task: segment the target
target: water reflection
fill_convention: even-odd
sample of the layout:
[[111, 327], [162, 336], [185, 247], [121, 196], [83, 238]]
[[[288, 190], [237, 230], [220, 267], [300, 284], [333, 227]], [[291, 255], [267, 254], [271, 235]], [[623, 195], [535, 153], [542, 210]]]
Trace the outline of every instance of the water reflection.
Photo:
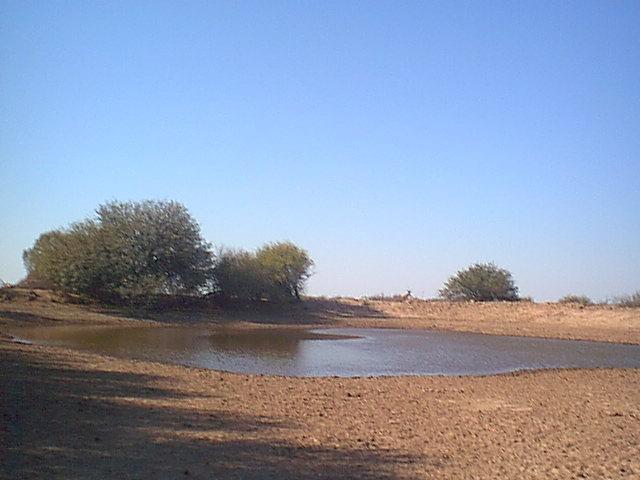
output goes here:
[[303, 376], [431, 375], [437, 374], [460, 375], [490, 374], [525, 369], [577, 367], [615, 367], [640, 368], [640, 346], [593, 342], [498, 336], [454, 332], [381, 329], [333, 329], [310, 331], [291, 329], [227, 330], [187, 327], [176, 328], [136, 327], [99, 327], [66, 326], [25, 328], [12, 332], [19, 338], [42, 344], [67, 347], [115, 356], [181, 364], [235, 372]]
[[293, 358], [299, 355], [300, 345], [304, 340], [316, 340], [341, 338], [337, 336], [328, 336], [306, 331], [284, 330], [250, 330], [246, 331], [227, 331], [208, 333], [203, 334], [211, 348], [218, 351], [228, 353], [244, 353], [269, 357], [278, 357]]

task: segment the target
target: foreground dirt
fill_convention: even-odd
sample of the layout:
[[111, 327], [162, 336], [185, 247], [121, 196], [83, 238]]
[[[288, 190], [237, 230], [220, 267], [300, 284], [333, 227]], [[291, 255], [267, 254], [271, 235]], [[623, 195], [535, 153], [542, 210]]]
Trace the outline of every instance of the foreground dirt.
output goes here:
[[[62, 349], [12, 343], [6, 335], [0, 339], [0, 478], [121, 479], [317, 479], [375, 478], [380, 479], [497, 479], [640, 478], [640, 370], [565, 370], [485, 377], [314, 378], [308, 379], [231, 374], [169, 365], [119, 359]], [[0, 303], [0, 333], [16, 326], [75, 323], [108, 324], [150, 321], [150, 325], [204, 322], [241, 327], [247, 319], [265, 325], [388, 326], [406, 328], [435, 327], [505, 334], [521, 334], [640, 343], [638, 310], [526, 304], [462, 305], [433, 302], [377, 302], [316, 300], [287, 312], [239, 312], [234, 314], [211, 311], [149, 313], [110, 311], [98, 307], [56, 304], [54, 298], [43, 293]]]
[[56, 349], [0, 342], [0, 466], [4, 478], [102, 479], [107, 478], [158, 479], [185, 478], [208, 479], [357, 478], [398, 479], [430, 478], [455, 479], [640, 478], [640, 371], [629, 370], [554, 371], [478, 378], [424, 378], [299, 379], [239, 375], [142, 362], [134, 362]]

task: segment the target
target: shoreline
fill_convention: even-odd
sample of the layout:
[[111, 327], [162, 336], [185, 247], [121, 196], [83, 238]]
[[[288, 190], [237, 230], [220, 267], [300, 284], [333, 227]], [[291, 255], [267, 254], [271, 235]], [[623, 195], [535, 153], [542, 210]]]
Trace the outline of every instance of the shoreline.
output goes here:
[[97, 325], [185, 325], [240, 329], [253, 328], [390, 328], [466, 332], [494, 335], [593, 341], [632, 344], [640, 344], [640, 308], [624, 308], [605, 306], [588, 306], [521, 302], [459, 303], [413, 300], [406, 302], [372, 301], [352, 299], [310, 299], [300, 304], [285, 305], [279, 308], [225, 310], [218, 308], [187, 308], [156, 311], [64, 303], [51, 292], [39, 291], [35, 299], [26, 291], [15, 289], [14, 299], [0, 303], [0, 333], [5, 326], [78, 324]]

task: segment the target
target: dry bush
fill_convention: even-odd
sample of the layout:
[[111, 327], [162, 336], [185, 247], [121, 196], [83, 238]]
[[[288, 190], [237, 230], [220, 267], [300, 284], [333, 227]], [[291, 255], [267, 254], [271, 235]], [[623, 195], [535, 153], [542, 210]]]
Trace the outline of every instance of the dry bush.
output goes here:
[[399, 302], [403, 302], [411, 298], [413, 298], [410, 290], [403, 294], [399, 294], [387, 295], [383, 293], [373, 295], [364, 297], [364, 300], [373, 301]]
[[582, 295], [568, 294], [559, 299], [557, 303], [566, 304], [577, 304], [585, 306], [593, 305], [593, 301], [586, 295]]
[[640, 307], [640, 290], [639, 290], [632, 294], [619, 297], [616, 297], [613, 301], [614, 304], [621, 307], [636, 308]]

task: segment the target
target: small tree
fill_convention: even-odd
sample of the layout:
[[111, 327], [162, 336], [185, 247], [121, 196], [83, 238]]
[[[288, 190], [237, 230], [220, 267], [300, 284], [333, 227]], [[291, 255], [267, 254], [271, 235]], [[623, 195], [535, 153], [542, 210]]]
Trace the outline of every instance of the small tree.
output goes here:
[[83, 294], [103, 300], [125, 298], [164, 293], [195, 292], [210, 281], [213, 259], [209, 246], [201, 237], [199, 227], [184, 206], [176, 202], [145, 201], [141, 202], [111, 202], [99, 207], [95, 218], [74, 224], [67, 229], [49, 232], [41, 235], [32, 248], [25, 251], [23, 256], [29, 276], [62, 291]]
[[256, 252], [256, 259], [260, 269], [265, 278], [269, 296], [274, 299], [281, 299], [294, 298], [300, 301], [300, 295], [304, 290], [306, 281], [312, 275], [311, 270], [313, 262], [306, 251], [289, 242], [268, 243]]
[[103, 233], [93, 221], [86, 221], [71, 225], [68, 229], [51, 231], [43, 234], [37, 239], [33, 247], [23, 252], [23, 258], [28, 274], [28, 279], [47, 286], [54, 289], [70, 293], [82, 293], [96, 298], [108, 296], [107, 292], [111, 290], [116, 282], [118, 265], [109, 265], [109, 256], [104, 254], [101, 244], [108, 243], [101, 239]]
[[255, 253], [248, 252], [243, 250], [223, 250], [218, 254], [214, 272], [215, 282], [218, 292], [226, 298], [245, 300], [259, 300], [265, 297], [273, 301], [280, 301], [295, 298], [300, 300], [300, 295], [310, 274], [310, 270], [313, 264], [306, 251], [289, 242], [280, 242], [265, 245]]
[[439, 293], [443, 298], [454, 301], [463, 301], [467, 300], [482, 301], [495, 301], [499, 300], [510, 301], [514, 301], [518, 300], [518, 288], [515, 286], [514, 281], [510, 272], [491, 263], [477, 263], [464, 270], [459, 271], [448, 279]]
[[266, 281], [258, 263], [255, 254], [242, 250], [223, 250], [217, 255], [216, 264], [214, 270], [215, 283], [218, 291], [223, 297], [241, 300], [260, 300], [266, 289]]

